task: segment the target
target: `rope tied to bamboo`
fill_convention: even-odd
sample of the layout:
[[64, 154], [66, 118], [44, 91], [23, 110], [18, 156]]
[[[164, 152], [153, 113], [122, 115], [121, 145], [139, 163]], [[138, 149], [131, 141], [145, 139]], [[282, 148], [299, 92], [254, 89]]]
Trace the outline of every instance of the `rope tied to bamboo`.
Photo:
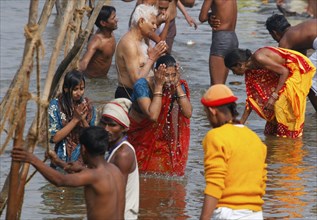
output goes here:
[[86, 5], [80, 9], [78, 8], [75, 9], [75, 13], [80, 16], [78, 17], [81, 19], [86, 11], [89, 15], [92, 10], [92, 8]]
[[82, 8], [82, 10], [87, 12], [86, 16], [87, 14], [87, 17], [90, 17], [91, 13], [93, 9], [90, 7], [86, 5]]
[[68, 26], [68, 31], [76, 31], [76, 25], [72, 24], [74, 23], [69, 23]]
[[26, 38], [26, 39], [30, 40], [33, 39], [33, 38], [39, 27], [39, 25], [37, 24], [33, 24], [35, 25], [25, 25], [24, 30], [24, 34]]
[[40, 96], [39, 98], [37, 94], [29, 94], [31, 95], [30, 99], [34, 101], [44, 108], [46, 109], [49, 105], [49, 101], [47, 100], [41, 99]]
[[41, 58], [43, 58], [45, 53], [45, 49], [44, 47], [43, 40], [37, 35], [36, 35], [38, 31], [39, 27], [38, 23], [33, 25], [25, 25], [24, 28], [24, 36], [25, 36], [27, 40], [31, 40], [36, 37], [39, 39], [36, 39], [35, 45], [41, 49]]

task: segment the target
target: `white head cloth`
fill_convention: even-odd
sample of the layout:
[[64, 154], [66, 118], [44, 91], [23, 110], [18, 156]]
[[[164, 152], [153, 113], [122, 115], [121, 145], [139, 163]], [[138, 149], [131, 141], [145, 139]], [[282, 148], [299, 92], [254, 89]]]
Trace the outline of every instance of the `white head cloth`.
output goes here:
[[103, 117], [107, 117], [112, 119], [118, 123], [126, 128], [129, 128], [130, 122], [128, 115], [128, 113], [132, 103], [129, 99], [123, 98], [119, 98], [112, 100], [104, 106], [102, 112], [102, 116], [101, 121]]

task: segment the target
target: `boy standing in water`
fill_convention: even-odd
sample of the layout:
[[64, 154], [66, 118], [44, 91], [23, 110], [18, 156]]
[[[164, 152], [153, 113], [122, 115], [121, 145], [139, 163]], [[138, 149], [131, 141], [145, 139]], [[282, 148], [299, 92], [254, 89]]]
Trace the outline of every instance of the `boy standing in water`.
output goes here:
[[92, 36], [92, 38], [88, 44], [86, 52], [82, 58], [79, 63], [79, 71], [84, 72], [86, 77], [93, 78], [97, 78], [106, 77], [109, 70], [112, 62], [112, 58], [115, 51], [116, 43], [113, 31], [117, 29], [118, 20], [116, 16], [116, 9], [111, 6], [103, 6], [96, 20], [95, 24], [98, 28], [97, 32]]
[[209, 88], [203, 96], [201, 100], [208, 119], [213, 129], [208, 132], [203, 140], [205, 176], [206, 184], [204, 201], [200, 218], [202, 220], [214, 218], [212, 219], [263, 219], [262, 206], [264, 202], [262, 198], [265, 192], [267, 174], [265, 161], [267, 152], [266, 147], [255, 133], [239, 122], [236, 118], [238, 114], [235, 102], [237, 99], [229, 88], [222, 84], [217, 84]]
[[103, 128], [97, 127], [89, 127], [85, 129], [80, 137], [81, 148], [81, 152], [84, 162], [88, 166], [80, 172], [72, 174], [67, 174], [65, 175], [46, 165], [34, 155], [21, 148], [14, 148], [12, 152], [12, 158], [16, 161], [31, 163], [48, 181], [57, 186], [66, 186], [75, 187], [84, 186], [87, 212], [87, 217], [89, 220], [118, 219], [123, 219], [124, 209], [125, 204], [124, 197], [125, 188], [124, 187], [123, 177], [119, 169], [115, 165], [106, 162], [104, 158], [108, 145], [108, 134]]
[[224, 56], [232, 50], [238, 48], [239, 45], [237, 36], [235, 32], [236, 23], [237, 19], [237, 0], [204, 0], [199, 16], [199, 19], [201, 23], [208, 21], [208, 22], [212, 28], [212, 41], [210, 49], [209, 63], [210, 83], [211, 85], [218, 84], [225, 84], [229, 71], [226, 67], [224, 63]]

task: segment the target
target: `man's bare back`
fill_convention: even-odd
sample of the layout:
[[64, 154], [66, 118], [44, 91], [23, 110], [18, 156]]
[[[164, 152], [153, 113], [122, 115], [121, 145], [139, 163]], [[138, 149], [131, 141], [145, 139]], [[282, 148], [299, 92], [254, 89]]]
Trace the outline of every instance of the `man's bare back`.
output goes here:
[[94, 175], [98, 178], [92, 185], [85, 186], [85, 194], [87, 210], [87, 218], [95, 220], [110, 219], [123, 219], [124, 208], [125, 200], [125, 188], [123, 180], [123, 176], [119, 169], [114, 165], [105, 161], [104, 164], [96, 168], [90, 170], [90, 175]]
[[[125, 197], [125, 188], [124, 177], [120, 170], [114, 165], [105, 161], [105, 153], [108, 149], [108, 133], [101, 127], [94, 126], [85, 128], [80, 136], [80, 142], [81, 146], [80, 150], [83, 160], [87, 167], [80, 165], [78, 170], [72, 169], [77, 173], [65, 174], [61, 173], [47, 165], [33, 154], [19, 147], [15, 147], [12, 151], [12, 157], [14, 161], [27, 162], [32, 164], [48, 181], [57, 186], [78, 187], [84, 187], [85, 191], [85, 197], [87, 212], [87, 217], [89, 220], [118, 219], [124, 219]], [[49, 152], [49, 156], [54, 164], [56, 155]]]
[[313, 47], [313, 41], [316, 39], [317, 35], [317, 19], [311, 19], [297, 25], [289, 27], [286, 31], [283, 36], [279, 42], [279, 47], [288, 48], [298, 51], [299, 51], [305, 54], [307, 49], [312, 49]]

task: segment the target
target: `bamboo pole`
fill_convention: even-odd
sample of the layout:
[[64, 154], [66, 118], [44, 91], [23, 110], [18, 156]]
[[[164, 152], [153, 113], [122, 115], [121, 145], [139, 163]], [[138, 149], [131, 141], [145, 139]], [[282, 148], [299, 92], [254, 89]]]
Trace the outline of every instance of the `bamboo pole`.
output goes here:
[[[88, 22], [87, 27], [84, 33], [85, 33], [83, 37], [83, 41], [80, 45], [78, 52], [77, 50], [77, 55], [79, 55], [81, 50], [82, 50], [84, 44], [88, 39], [90, 32], [89, 30], [91, 30], [100, 11], [103, 5], [104, 0], [100, 0], [98, 5], [97, 5], [95, 13], [93, 14], [91, 18]], [[23, 180], [23, 184], [25, 184], [25, 182], [29, 167], [29, 164], [25, 163], [22, 170], [21, 180]], [[33, 152], [36, 144], [36, 139], [28, 139], [27, 142], [30, 150]], [[44, 122], [44, 119], [47, 113], [46, 108], [43, 108], [41, 112], [42, 113], [40, 118], [41, 122]], [[41, 99], [47, 100], [52, 97], [48, 97], [51, 94], [43, 92], [43, 98]], [[50, 83], [48, 82], [50, 78], [51, 77], [47, 77], [46, 84], [44, 85], [48, 86], [47, 85], [52, 88], [52, 82]], [[68, 3], [68, 4], [72, 5], [66, 8], [66, 14], [68, 10], [69, 9], [73, 8], [74, 4]], [[57, 39], [56, 44], [58, 44], [56, 47], [61, 43], [62, 43], [62, 41]], [[74, 59], [69, 63], [72, 64], [77, 63]], [[64, 22], [62, 22], [61, 26], [63, 26], [63, 23], [67, 23], [67, 19], [66, 18]], [[33, 136], [35, 135], [33, 135], [29, 133], [28, 138]], [[45, 87], [43, 91], [47, 91], [47, 87]], [[36, 129], [31, 129], [28, 131], [33, 131]], [[34, 123], [31, 125], [35, 125], [38, 123]], [[51, 74], [48, 70], [48, 75]], [[66, 33], [66, 29], [64, 29], [65, 34]], [[54, 59], [54, 56], [52, 56], [52, 59]], [[59, 33], [64, 33], [60, 31]], [[71, 0], [74, 1], [76, 0]], [[68, 65], [71, 66], [73, 65]]]
[[82, 22], [83, 15], [86, 9], [85, 4], [85, 0], [78, 0], [76, 6], [75, 10], [73, 14], [73, 18], [70, 22], [68, 27], [66, 40], [64, 52], [64, 57], [66, 57], [66, 56], [72, 47], [73, 47], [74, 43], [78, 37], [80, 29]]
[[[8, 90], [3, 99], [0, 106], [0, 121], [2, 122], [0, 126], [0, 132], [2, 131], [3, 127], [8, 116], [11, 111], [12, 104], [13, 100], [12, 94], [15, 94], [15, 91], [18, 86], [17, 84], [21, 72], [25, 72], [25, 70], [21, 71], [25, 67], [24, 60], [28, 60], [30, 56], [33, 56], [32, 51], [35, 46], [36, 42], [40, 39], [40, 37], [45, 29], [54, 4], [55, 0], [46, 0], [39, 22], [37, 31], [34, 33], [30, 33], [33, 34], [33, 39], [29, 36], [27, 36], [27, 33], [25, 34], [27, 39], [26, 39], [24, 56], [22, 63], [22, 65], [20, 69], [16, 74], [10, 85]], [[5, 148], [1, 149], [0, 150], [0, 155], [4, 149]], [[8, 139], [12, 138], [10, 137], [12, 136], [8, 135]], [[29, 25], [27, 26], [29, 27], [35, 27], [33, 26]], [[7, 144], [4, 144], [4, 148], [5, 146]], [[32, 30], [32, 28], [31, 29], [28, 30]]]
[[[18, 174], [19, 176], [20, 162], [11, 161], [10, 179], [9, 192], [8, 203], [8, 207], [6, 215], [6, 219], [12, 220], [15, 219], [19, 219], [20, 215], [18, 211], [18, 206], [16, 205], [21, 203], [21, 199], [16, 193], [19, 187], [19, 179]], [[23, 112], [22, 116], [19, 121], [17, 128], [15, 132], [15, 138], [13, 144], [13, 148], [18, 148], [22, 146], [23, 142], [23, 133], [25, 124], [26, 114], [26, 110], [27, 100], [22, 96], [21, 101], [19, 106], [21, 111]], [[28, 26], [29, 27], [36, 25], [38, 12], [38, 4], [39, 4], [38, 0], [34, 0], [30, 2]], [[19, 74], [27, 74], [27, 77], [24, 77], [24, 84], [22, 90], [22, 95], [26, 93], [28, 92], [29, 80], [30, 74], [32, 70], [33, 61], [34, 60], [30, 59], [26, 59], [23, 61], [28, 62], [28, 67], [29, 67], [28, 71]], [[26, 50], [24, 52], [24, 57], [29, 53], [31, 58], [33, 54], [33, 50], [32, 48], [30, 53]], [[28, 47], [31, 45], [31, 40], [26, 40], [25, 46]]]
[[[58, 57], [62, 46], [67, 28], [67, 25], [72, 16], [72, 14], [74, 10], [75, 0], [72, 0], [67, 2], [67, 6], [65, 10], [65, 16], [64, 16], [59, 29], [59, 34], [56, 40], [52, 54], [49, 65], [48, 75], [47, 78], [49, 78], [49, 75], [52, 75], [52, 71], [55, 69], [57, 60]], [[23, 197], [24, 187], [26, 180], [30, 164], [26, 163], [23, 166], [21, 173], [20, 184], [21, 187], [18, 188], [17, 195], [21, 197]], [[40, 129], [36, 126], [34, 137], [32, 140], [34, 143], [29, 143], [30, 139], [27, 144], [29, 151], [33, 152], [34, 150], [35, 145], [37, 137], [37, 130]], [[39, 124], [38, 123], [36, 118], [35, 121], [35, 125]], [[38, 111], [42, 112], [43, 108]], [[21, 208], [22, 203], [19, 208], [21, 209]]]
[[[12, 89], [11, 87], [13, 86], [17, 86], [17, 82], [21, 74], [25, 73], [27, 70], [27, 60], [29, 61], [33, 61], [33, 51], [36, 44], [39, 40], [41, 35], [45, 28], [54, 5], [55, 0], [47, 0], [43, 8], [37, 31], [34, 35], [32, 39], [27, 37], [25, 47], [25, 51], [22, 63], [23, 63], [20, 69], [15, 76], [13, 80], [7, 93], [7, 97], [10, 97]], [[11, 175], [10, 173], [4, 184], [1, 192], [0, 205], [0, 216], [7, 202], [9, 187], [9, 183], [8, 179], [9, 179]], [[32, 0], [30, 3], [30, 12], [32, 20], [36, 19], [37, 18], [33, 15], [37, 14], [36, 10], [36, 13], [34, 12], [38, 7], [38, 0]], [[13, 202], [14, 201], [16, 200], [11, 197]], [[20, 110], [16, 112], [22, 112]], [[5, 110], [8, 108], [4, 108]], [[28, 42], [31, 41], [31, 43]], [[15, 96], [17, 96], [16, 93]]]

